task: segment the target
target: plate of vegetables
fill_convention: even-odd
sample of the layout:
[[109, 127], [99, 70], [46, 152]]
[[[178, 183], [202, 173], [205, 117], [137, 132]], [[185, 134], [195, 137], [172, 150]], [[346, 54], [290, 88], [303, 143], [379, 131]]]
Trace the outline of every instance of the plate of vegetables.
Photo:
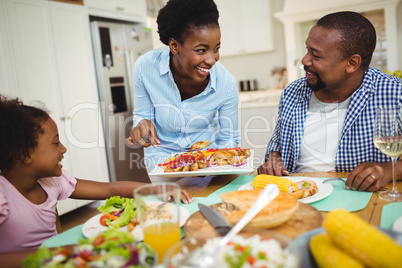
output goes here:
[[23, 262], [22, 268], [32, 268], [41, 267], [45, 268], [72, 267], [107, 267], [111, 268], [118, 267], [134, 267], [139, 268], [144, 267], [153, 267], [157, 262], [157, 254], [150, 246], [142, 242], [135, 241], [134, 237], [130, 234], [116, 229], [110, 229], [105, 232], [91, 238], [80, 240], [77, 245], [54, 248], [43, 247], [39, 249], [33, 254], [28, 256]]
[[164, 162], [158, 164], [148, 175], [152, 175], [166, 177], [176, 177], [199, 176], [221, 175], [230, 174], [236, 174], [249, 173], [253, 171], [253, 150], [237, 147], [235, 148], [230, 148], [218, 149], [208, 148], [201, 151], [186, 152], [173, 154], [164, 160]]
[[[94, 216], [84, 223], [82, 230], [83, 235], [87, 238], [94, 237], [100, 233], [112, 228], [118, 229], [127, 233], [131, 233], [134, 238], [139, 241], [143, 240], [143, 235], [142, 230], [137, 219], [137, 214], [135, 200], [132, 198], [126, 198], [118, 196], [114, 196], [106, 200], [105, 204], [99, 207], [98, 209], [101, 213]], [[187, 219], [189, 218], [190, 214], [184, 207], [180, 207], [180, 226], [183, 226]], [[146, 202], [141, 205], [151, 210], [162, 202]], [[172, 209], [176, 209], [171, 204], [167, 204], [162, 207], [167, 210]], [[157, 215], [162, 217], [164, 215]]]

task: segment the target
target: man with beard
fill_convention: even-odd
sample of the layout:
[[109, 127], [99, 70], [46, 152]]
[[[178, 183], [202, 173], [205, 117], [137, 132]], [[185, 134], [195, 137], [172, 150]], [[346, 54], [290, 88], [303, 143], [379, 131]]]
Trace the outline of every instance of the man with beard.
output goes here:
[[[285, 175], [291, 172], [350, 172], [345, 188], [362, 191], [375, 191], [384, 186], [392, 179], [391, 159], [374, 147], [373, 140], [374, 122], [376, 111], [379, 107], [402, 105], [402, 80], [369, 66], [376, 43], [376, 34], [373, 25], [363, 16], [354, 12], [337, 12], [323, 17], [312, 28], [306, 41], [307, 52], [302, 61], [307, 76], [291, 83], [282, 94], [279, 107], [278, 117], [274, 133], [268, 145], [265, 161], [258, 169], [258, 174]], [[396, 174], [402, 174], [402, 162], [398, 161]]]

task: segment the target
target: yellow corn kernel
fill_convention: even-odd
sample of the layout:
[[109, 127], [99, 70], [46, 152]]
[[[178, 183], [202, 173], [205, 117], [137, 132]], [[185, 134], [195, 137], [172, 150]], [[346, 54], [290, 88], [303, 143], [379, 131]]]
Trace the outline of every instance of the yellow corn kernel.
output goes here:
[[278, 186], [279, 190], [286, 192], [293, 192], [297, 190], [297, 185], [292, 181], [285, 178], [269, 175], [261, 174], [256, 176], [253, 180], [252, 185], [254, 189], [260, 189], [264, 188], [267, 184], [275, 184]]
[[311, 238], [310, 244], [310, 249], [313, 256], [319, 268], [329, 268], [327, 267], [336, 268], [364, 268], [364, 266], [360, 263], [336, 247], [331, 240], [331, 239], [326, 233], [321, 233]]
[[390, 267], [399, 267], [402, 263], [402, 247], [397, 244], [394, 240], [368, 223], [361, 219], [356, 215], [341, 209], [334, 210], [335, 211], [328, 213], [323, 223], [323, 226], [333, 242], [338, 248], [347, 253], [366, 266], [371, 267], [379, 267], [383, 268]]

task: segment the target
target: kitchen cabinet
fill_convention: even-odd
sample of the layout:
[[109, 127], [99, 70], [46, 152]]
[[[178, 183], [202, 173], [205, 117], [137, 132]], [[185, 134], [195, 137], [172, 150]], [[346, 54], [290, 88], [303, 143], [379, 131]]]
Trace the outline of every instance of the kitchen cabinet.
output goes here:
[[[6, 16], [3, 20], [7, 26], [0, 29], [1, 40], [8, 40], [8, 46], [5, 41], [0, 48], [3, 53], [8, 55], [6, 65], [10, 67], [2, 70], [0, 77], [7, 77], [9, 81], [4, 82], [0, 85], [14, 85], [8, 89], [10, 96], [18, 97], [26, 103], [35, 105], [35, 101], [40, 101], [44, 104], [59, 128], [60, 139], [67, 148], [67, 152], [63, 161], [64, 168], [72, 172], [75, 177], [105, 182], [109, 181], [99, 109], [98, 99], [92, 50], [91, 45], [88, 14], [84, 6], [41, 0], [6, 0], [0, 11], [0, 17]], [[59, 203], [58, 209], [60, 214], [65, 213], [92, 201], [68, 199]]]
[[274, 131], [277, 119], [279, 103], [282, 90], [260, 90], [262, 91], [241, 92], [239, 96], [239, 122], [241, 133], [241, 148], [251, 148], [254, 152], [254, 159], [253, 166], [255, 170], [262, 164], [264, 163], [265, 155], [268, 143], [270, 140]]
[[220, 55], [223, 57], [244, 54], [264, 52], [273, 50], [272, 33], [271, 2], [266, 0], [253, 0], [252, 4], [246, 0], [216, 0], [215, 3], [217, 4], [220, 16], [219, 17], [219, 21], [221, 29], [221, 46]]
[[91, 15], [97, 16], [117, 19], [137, 22], [146, 23], [147, 9], [146, 0], [85, 0], [84, 4], [88, 7], [89, 13]]

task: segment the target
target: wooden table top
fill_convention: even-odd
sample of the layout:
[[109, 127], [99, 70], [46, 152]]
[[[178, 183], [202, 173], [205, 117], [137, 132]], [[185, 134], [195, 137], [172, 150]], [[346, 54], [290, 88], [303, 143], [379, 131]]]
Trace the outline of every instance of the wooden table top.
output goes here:
[[[184, 178], [179, 181], [180, 186], [186, 189], [195, 197], [206, 197], [212, 193], [226, 185], [238, 177], [245, 174], [239, 175], [225, 175], [205, 177], [190, 177]], [[380, 224], [382, 207], [385, 205], [391, 203], [378, 198], [378, 191], [374, 192], [369, 202], [365, 208], [359, 211], [353, 212], [354, 213], [371, 224], [375, 226], [379, 226]], [[344, 172], [342, 173], [339, 172], [335, 173], [323, 172], [321, 173], [314, 172], [310, 173], [301, 173], [289, 175], [292, 176], [321, 177], [337, 177], [346, 178], [349, 174]], [[399, 191], [402, 191], [402, 181], [398, 181], [397, 185]], [[392, 183], [387, 186], [388, 190], [392, 188]], [[321, 212], [324, 216], [329, 212]], [[255, 175], [258, 173], [254, 172], [250, 175]]]

